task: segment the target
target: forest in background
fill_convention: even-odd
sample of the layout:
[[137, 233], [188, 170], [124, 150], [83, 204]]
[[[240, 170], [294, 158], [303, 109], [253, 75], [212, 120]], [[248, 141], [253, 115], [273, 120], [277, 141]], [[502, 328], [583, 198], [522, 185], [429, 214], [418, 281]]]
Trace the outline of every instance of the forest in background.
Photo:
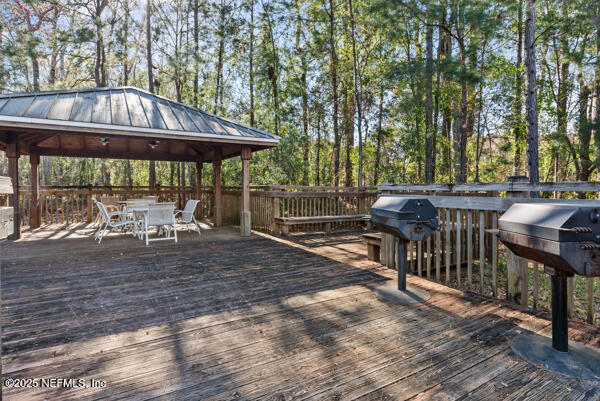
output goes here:
[[[508, 176], [528, 173], [526, 112], [534, 113], [540, 121], [535, 127], [539, 137], [539, 181], [591, 181], [600, 178], [600, 2], [596, 0], [273, 0], [4, 0], [0, 5], [0, 93], [109, 86], [135, 86], [281, 136], [280, 148], [255, 153], [251, 166], [252, 184], [374, 185], [384, 180], [409, 183], [505, 181]], [[195, 183], [195, 165], [186, 163], [42, 157], [41, 184], [74, 185], [163, 185]], [[239, 159], [224, 162], [224, 184], [241, 182]], [[537, 112], [527, 101], [527, 73], [534, 67], [536, 75]], [[527, 58], [526, 33], [535, 27], [534, 56]], [[23, 183], [28, 183], [28, 161], [21, 158]], [[0, 159], [0, 172], [6, 174], [6, 158]], [[210, 182], [211, 166], [205, 165], [206, 182]]]

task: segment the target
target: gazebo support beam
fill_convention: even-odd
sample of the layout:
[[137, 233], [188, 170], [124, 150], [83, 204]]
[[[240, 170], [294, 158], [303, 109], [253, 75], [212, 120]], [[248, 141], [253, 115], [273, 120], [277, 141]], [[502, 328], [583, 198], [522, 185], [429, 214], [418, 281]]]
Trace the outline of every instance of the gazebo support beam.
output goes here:
[[[195, 198], [197, 200], [202, 201], [202, 175], [203, 163], [200, 159], [200, 161], [196, 161], [196, 177]], [[202, 216], [201, 215], [200, 210], [196, 208], [196, 217]], [[202, 206], [202, 202], [199, 203], [200, 207]]]
[[41, 216], [39, 207], [40, 203], [39, 182], [39, 168], [40, 158], [38, 154], [30, 154], [30, 170], [31, 192], [30, 204], [29, 223], [30, 228], [38, 228], [41, 224]]
[[31, 152], [36, 153], [42, 156], [57, 156], [72, 157], [95, 158], [105, 158], [120, 159], [141, 160], [193, 162], [199, 159], [197, 155], [164, 153], [154, 152], [149, 148], [148, 152], [142, 153], [121, 151], [99, 150], [72, 149], [58, 148], [50, 148], [31, 146]]
[[8, 159], [8, 173], [13, 185], [13, 192], [9, 197], [9, 206], [13, 207], [13, 221], [14, 227], [13, 234], [9, 236], [9, 239], [15, 240], [21, 238], [21, 236], [19, 201], [19, 185], [18, 162], [20, 154], [18, 136], [14, 135], [8, 142], [6, 148], [6, 155]]
[[215, 227], [222, 227], [222, 198], [221, 175], [222, 155], [222, 151], [220, 147], [215, 149], [214, 154], [213, 162], [214, 202], [214, 223], [213, 221]]
[[251, 235], [251, 222], [250, 199], [249, 187], [250, 181], [250, 175], [249, 171], [251, 155], [251, 151], [250, 147], [244, 146], [241, 153], [242, 165], [242, 190], [241, 199], [240, 222], [240, 234], [243, 238]]

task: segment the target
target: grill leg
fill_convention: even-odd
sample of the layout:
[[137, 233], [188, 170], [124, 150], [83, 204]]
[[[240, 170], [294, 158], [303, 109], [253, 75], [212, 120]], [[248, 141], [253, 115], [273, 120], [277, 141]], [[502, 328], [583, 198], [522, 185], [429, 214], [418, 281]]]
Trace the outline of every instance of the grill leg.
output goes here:
[[567, 275], [557, 271], [556, 273], [551, 275], [552, 309], [552, 347], [556, 350], [562, 352], [568, 352], [568, 331], [567, 308]]
[[406, 242], [400, 240], [396, 237], [396, 245], [397, 249], [396, 258], [396, 263], [398, 274], [398, 289], [401, 291], [406, 291]]

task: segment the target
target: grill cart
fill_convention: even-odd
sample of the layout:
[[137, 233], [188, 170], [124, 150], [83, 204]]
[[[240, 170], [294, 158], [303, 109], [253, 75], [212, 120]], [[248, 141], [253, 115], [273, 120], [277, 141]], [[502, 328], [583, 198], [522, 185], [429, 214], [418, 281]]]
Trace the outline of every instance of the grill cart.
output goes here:
[[371, 206], [371, 221], [377, 230], [393, 235], [396, 239], [396, 264], [398, 271], [397, 287], [389, 284], [381, 285], [376, 292], [379, 297], [389, 300], [402, 303], [424, 302], [429, 298], [429, 294], [424, 290], [413, 286], [406, 286], [406, 255], [407, 245], [410, 240], [418, 241], [427, 239], [437, 230], [439, 225], [437, 209], [425, 198], [421, 198], [398, 196], [382, 196]]
[[552, 341], [542, 336], [526, 335], [515, 338], [511, 344], [514, 350], [523, 357], [541, 363], [566, 374], [600, 380], [600, 352], [593, 348], [574, 343], [568, 343], [567, 296], [567, 278], [576, 274], [588, 277], [600, 277], [600, 205], [586, 206], [574, 204], [518, 203], [510, 207], [499, 220], [498, 236], [501, 242], [518, 256], [536, 261], [545, 265], [545, 272], [551, 276], [552, 314]]

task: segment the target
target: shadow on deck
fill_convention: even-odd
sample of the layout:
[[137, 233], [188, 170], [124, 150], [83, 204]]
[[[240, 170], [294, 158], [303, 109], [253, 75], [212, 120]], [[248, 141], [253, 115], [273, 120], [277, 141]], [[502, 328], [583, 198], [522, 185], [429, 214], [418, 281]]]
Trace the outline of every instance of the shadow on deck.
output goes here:
[[[409, 277], [409, 281], [431, 291], [431, 300], [421, 305], [394, 305], [376, 299], [372, 288], [394, 276], [394, 272], [366, 260], [366, 252], [356, 232], [297, 235], [284, 239], [261, 234], [242, 239], [233, 228], [205, 229], [201, 238], [194, 233], [181, 233], [180, 243], [153, 243], [149, 247], [129, 236], [111, 235], [99, 246], [93, 242], [85, 225], [27, 231], [21, 241], [5, 243], [2, 248], [2, 272], [3, 378], [83, 378], [88, 388], [3, 388], [8, 399], [131, 399], [300, 399], [309, 398], [332, 399], [440, 399], [571, 398], [594, 399], [600, 396], [599, 387], [538, 369], [513, 355], [507, 340], [525, 331], [549, 333], [549, 321], [519, 308], [506, 306], [501, 302], [471, 295], [416, 277]], [[571, 336], [582, 342], [598, 344], [600, 336], [587, 325], [571, 328]], [[89, 388], [91, 379], [107, 381], [105, 387]]]

